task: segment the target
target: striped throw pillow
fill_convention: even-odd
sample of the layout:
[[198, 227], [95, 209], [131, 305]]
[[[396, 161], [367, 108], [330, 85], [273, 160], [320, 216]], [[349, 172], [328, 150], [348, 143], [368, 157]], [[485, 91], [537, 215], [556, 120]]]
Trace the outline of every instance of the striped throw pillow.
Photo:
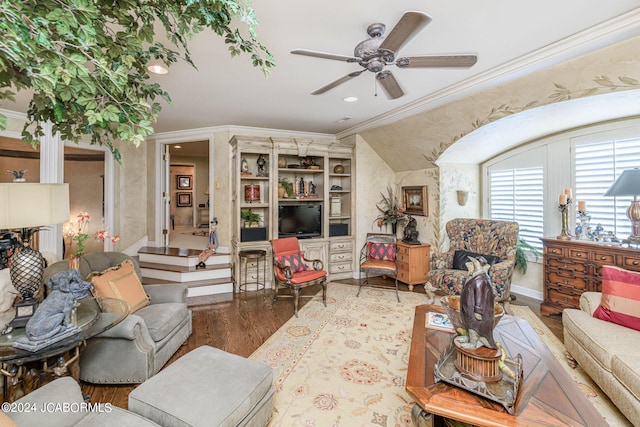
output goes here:
[[620, 268], [612, 266], [602, 266], [602, 300], [600, 305], [594, 313], [594, 317], [640, 331], [640, 273], [630, 271]]

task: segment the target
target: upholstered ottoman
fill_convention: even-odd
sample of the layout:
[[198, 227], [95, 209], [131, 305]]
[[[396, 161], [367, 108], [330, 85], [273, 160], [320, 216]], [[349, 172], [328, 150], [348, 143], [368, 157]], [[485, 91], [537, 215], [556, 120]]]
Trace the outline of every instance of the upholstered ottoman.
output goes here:
[[128, 399], [128, 409], [165, 427], [190, 426], [198, 427], [213, 426], [265, 426], [272, 415], [274, 387], [272, 370], [269, 366], [208, 346], [202, 346], [183, 356], [132, 391]]

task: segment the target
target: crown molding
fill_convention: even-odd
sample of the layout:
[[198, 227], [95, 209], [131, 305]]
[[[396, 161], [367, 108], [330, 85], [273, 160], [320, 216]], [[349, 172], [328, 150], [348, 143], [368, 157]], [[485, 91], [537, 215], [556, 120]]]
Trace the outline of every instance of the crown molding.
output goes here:
[[182, 142], [200, 140], [209, 140], [213, 134], [218, 133], [227, 132], [233, 135], [242, 135], [280, 137], [290, 138], [297, 137], [305, 137], [314, 140], [327, 140], [331, 142], [336, 142], [336, 136], [331, 134], [265, 128], [231, 125], [225, 125], [221, 126], [217, 126], [178, 131], [173, 131], [154, 134], [147, 138], [156, 142], [167, 143]]

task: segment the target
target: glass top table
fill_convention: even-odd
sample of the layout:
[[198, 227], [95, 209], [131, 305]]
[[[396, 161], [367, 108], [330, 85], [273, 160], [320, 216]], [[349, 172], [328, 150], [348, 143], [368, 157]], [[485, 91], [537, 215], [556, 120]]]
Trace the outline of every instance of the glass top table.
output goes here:
[[[26, 335], [25, 327], [13, 329], [10, 333], [0, 336], [0, 361], [18, 365], [51, 357], [75, 348], [78, 344], [85, 340], [101, 333], [116, 325], [128, 315], [130, 310], [128, 303], [122, 300], [111, 298], [101, 298], [99, 304], [97, 298], [90, 297], [79, 300], [76, 312], [76, 325], [80, 328], [79, 332], [39, 350], [34, 352], [13, 347], [13, 343], [18, 339]], [[0, 320], [6, 324], [12, 318], [4, 319]]]

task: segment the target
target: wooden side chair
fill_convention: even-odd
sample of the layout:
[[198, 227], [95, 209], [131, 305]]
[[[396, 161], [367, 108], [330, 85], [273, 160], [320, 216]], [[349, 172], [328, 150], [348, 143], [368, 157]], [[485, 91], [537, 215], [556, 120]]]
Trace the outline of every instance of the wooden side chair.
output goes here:
[[[368, 286], [376, 288], [383, 288], [388, 289], [388, 286], [383, 286], [371, 285], [369, 282], [369, 274], [387, 275], [395, 277], [395, 289], [398, 302], [400, 302], [398, 291], [397, 266], [397, 252], [396, 237], [394, 234], [374, 233], [367, 233], [366, 241], [360, 252], [360, 259], [359, 274], [360, 284], [357, 295], [358, 297], [363, 286]], [[362, 272], [365, 272], [365, 281], [362, 280]]]
[[271, 243], [273, 251], [273, 268], [275, 287], [275, 291], [273, 301], [277, 299], [280, 286], [285, 286], [289, 288], [293, 291], [294, 304], [294, 314], [298, 318], [298, 303], [301, 289], [312, 285], [321, 284], [323, 291], [323, 302], [326, 307], [327, 272], [323, 268], [322, 260], [304, 259], [304, 253], [300, 251], [298, 240], [296, 237], [287, 237], [287, 238], [273, 239]]

